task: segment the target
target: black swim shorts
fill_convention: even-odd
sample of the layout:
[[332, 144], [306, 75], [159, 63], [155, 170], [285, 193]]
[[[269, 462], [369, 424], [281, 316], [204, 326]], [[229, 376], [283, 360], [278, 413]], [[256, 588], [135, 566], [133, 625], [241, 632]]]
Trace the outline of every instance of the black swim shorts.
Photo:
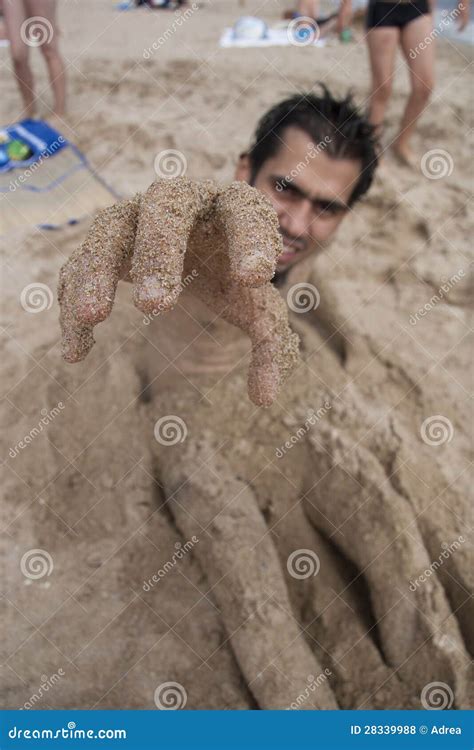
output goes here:
[[401, 2], [385, 2], [385, 0], [370, 0], [368, 7], [366, 25], [368, 29], [386, 27], [393, 27], [404, 28], [407, 24], [423, 15], [431, 13], [427, 0], [416, 0]]

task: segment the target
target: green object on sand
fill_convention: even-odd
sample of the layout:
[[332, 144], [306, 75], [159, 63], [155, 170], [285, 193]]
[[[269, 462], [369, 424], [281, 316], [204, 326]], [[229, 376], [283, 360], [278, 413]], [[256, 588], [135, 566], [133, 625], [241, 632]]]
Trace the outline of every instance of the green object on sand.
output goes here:
[[23, 161], [27, 159], [31, 156], [32, 152], [28, 145], [18, 140], [13, 140], [8, 143], [7, 147], [7, 151], [8, 155], [11, 160], [19, 161]]
[[352, 41], [352, 37], [353, 38], [351, 29], [349, 27], [344, 29], [340, 32], [340, 41], [344, 43], [346, 43]]

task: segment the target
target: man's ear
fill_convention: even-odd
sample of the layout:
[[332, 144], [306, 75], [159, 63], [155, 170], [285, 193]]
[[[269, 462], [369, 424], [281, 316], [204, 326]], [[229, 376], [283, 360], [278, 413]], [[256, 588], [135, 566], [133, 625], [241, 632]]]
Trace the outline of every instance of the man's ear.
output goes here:
[[250, 183], [251, 176], [251, 172], [250, 159], [246, 153], [242, 153], [239, 158], [235, 171], [235, 180], [242, 181]]

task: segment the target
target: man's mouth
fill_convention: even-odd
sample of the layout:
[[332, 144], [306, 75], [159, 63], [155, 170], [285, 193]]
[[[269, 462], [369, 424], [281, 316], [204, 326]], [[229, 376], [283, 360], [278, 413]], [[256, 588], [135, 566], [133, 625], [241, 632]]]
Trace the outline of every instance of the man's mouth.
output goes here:
[[283, 238], [283, 252], [279, 255], [278, 260], [278, 264], [282, 265], [288, 263], [294, 259], [297, 255], [303, 248], [298, 244], [287, 241]]
[[281, 264], [285, 264], [290, 261], [295, 257], [297, 253], [295, 249], [289, 248], [285, 248], [278, 258], [278, 263]]

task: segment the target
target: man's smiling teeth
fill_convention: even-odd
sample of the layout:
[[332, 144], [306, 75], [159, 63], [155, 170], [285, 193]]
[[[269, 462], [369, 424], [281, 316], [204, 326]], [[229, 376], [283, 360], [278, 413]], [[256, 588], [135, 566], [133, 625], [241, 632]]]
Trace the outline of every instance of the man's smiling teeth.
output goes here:
[[280, 255], [278, 259], [279, 262], [285, 262], [292, 259], [296, 254], [296, 251], [291, 249], [285, 249]]

